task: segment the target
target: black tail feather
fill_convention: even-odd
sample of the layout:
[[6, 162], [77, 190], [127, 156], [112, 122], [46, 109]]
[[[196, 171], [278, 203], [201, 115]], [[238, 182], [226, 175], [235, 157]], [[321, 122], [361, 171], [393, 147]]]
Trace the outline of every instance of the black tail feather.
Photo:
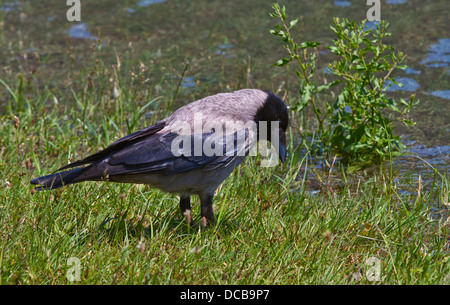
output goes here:
[[38, 187], [34, 190], [49, 190], [58, 188], [66, 185], [84, 181], [76, 179], [78, 177], [87, 169], [85, 168], [78, 168], [68, 171], [64, 172], [60, 172], [49, 175], [36, 178], [33, 179], [29, 182], [34, 185], [41, 185]]

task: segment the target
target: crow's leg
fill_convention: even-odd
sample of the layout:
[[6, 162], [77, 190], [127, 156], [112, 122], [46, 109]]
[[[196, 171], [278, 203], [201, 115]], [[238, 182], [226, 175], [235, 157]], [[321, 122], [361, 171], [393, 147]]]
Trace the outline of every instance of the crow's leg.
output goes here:
[[206, 227], [209, 223], [211, 226], [214, 222], [214, 217], [212, 205], [213, 198], [213, 194], [203, 194], [200, 196], [201, 206], [201, 223], [203, 227]]
[[191, 211], [190, 196], [180, 196], [180, 208], [182, 213], [185, 217], [188, 224], [192, 226], [193, 224], [193, 222], [191, 216]]

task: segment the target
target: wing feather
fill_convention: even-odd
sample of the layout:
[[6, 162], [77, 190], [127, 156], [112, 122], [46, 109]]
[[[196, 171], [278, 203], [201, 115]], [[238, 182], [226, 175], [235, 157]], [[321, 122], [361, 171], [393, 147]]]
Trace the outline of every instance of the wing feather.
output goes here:
[[110, 144], [107, 148], [85, 158], [71, 163], [58, 169], [57, 171], [65, 170], [66, 169], [75, 167], [100, 161], [109, 155], [125, 148], [130, 145], [153, 135], [157, 132], [161, 130], [165, 127], [165, 119], [156, 124], [131, 134], [120, 139]]
[[[247, 155], [250, 147], [248, 139], [249, 132], [246, 129], [245, 132], [236, 132], [230, 136], [216, 137], [211, 133], [187, 136], [184, 140], [184, 144], [179, 146], [179, 151], [174, 150], [172, 146], [174, 140], [179, 139], [180, 135], [172, 133], [147, 138], [133, 144], [113, 154], [106, 160], [108, 168], [107, 172], [111, 175], [136, 174], [143, 174], [158, 173], [167, 175], [181, 173], [200, 168], [206, 171], [214, 170], [222, 167], [226, 167], [238, 157]], [[199, 141], [203, 146], [206, 140], [210, 141], [211, 146], [217, 153], [207, 154], [203, 148], [200, 154], [196, 153], [194, 145], [195, 141]], [[191, 145], [183, 147], [189, 140]], [[215, 145], [220, 145], [217, 149]]]

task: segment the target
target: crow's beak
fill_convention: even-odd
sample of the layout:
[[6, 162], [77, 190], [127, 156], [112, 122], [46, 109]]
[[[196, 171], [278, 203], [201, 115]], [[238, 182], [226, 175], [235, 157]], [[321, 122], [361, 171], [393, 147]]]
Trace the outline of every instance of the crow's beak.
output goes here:
[[281, 161], [282, 162], [284, 163], [286, 159], [287, 154], [286, 147], [286, 137], [285, 133], [281, 130], [280, 129], [279, 136], [279, 157]]

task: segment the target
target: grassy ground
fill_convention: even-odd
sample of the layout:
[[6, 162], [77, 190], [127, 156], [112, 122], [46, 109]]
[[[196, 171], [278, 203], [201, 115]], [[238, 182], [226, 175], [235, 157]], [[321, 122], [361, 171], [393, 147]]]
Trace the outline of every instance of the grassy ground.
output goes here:
[[[108, 17], [135, 24], [113, 27], [119, 33], [102, 47], [102, 41], [95, 42], [74, 40], [68, 45], [65, 36], [49, 30], [67, 27], [64, 8], [54, 2], [56, 26], [45, 15], [47, 4], [40, 4], [27, 11], [18, 25], [13, 23], [13, 15], [0, 16], [1, 62], [0, 81], [0, 284], [379, 284], [448, 284], [450, 280], [449, 215], [448, 210], [450, 185], [447, 174], [426, 164], [427, 171], [404, 173], [392, 161], [380, 168], [349, 174], [337, 164], [324, 162], [320, 168], [301, 152], [296, 135], [300, 120], [299, 115], [293, 117], [286, 165], [275, 168], [261, 168], [259, 159], [248, 158], [218, 189], [214, 203], [217, 225], [207, 230], [199, 230], [199, 204], [194, 204], [193, 215], [197, 225], [192, 229], [187, 227], [178, 209], [178, 198], [144, 186], [106, 183], [83, 183], [48, 192], [33, 192], [29, 179], [50, 173], [63, 165], [97, 151], [119, 138], [162, 119], [181, 105], [210, 93], [248, 87], [264, 87], [276, 91], [286, 71], [271, 68], [270, 63], [279, 56], [271, 56], [262, 61], [260, 57], [276, 48], [265, 48], [270, 38], [266, 13], [272, 4], [259, 8], [262, 17], [248, 17], [237, 3], [224, 5], [223, 9], [204, 7], [218, 15], [206, 20], [233, 20], [225, 23], [237, 37], [222, 35], [221, 23], [196, 29], [198, 16], [208, 14], [190, 7], [194, 2], [168, 1], [169, 9], [177, 14], [165, 20], [156, 7], [144, 14], [155, 14], [159, 21], [143, 27], [124, 10], [120, 19], [114, 13]], [[230, 51], [235, 57], [214, 56], [218, 44], [229, 42], [236, 47]], [[323, 11], [305, 16], [304, 26], [313, 27], [312, 19], [323, 22]], [[183, 88], [182, 78], [194, 75], [196, 80], [196, 88]], [[442, 111], [434, 111], [432, 119], [419, 122], [420, 126], [434, 126], [434, 114], [445, 121]], [[307, 29], [308, 39], [320, 40], [321, 36]], [[439, 133], [445, 136], [446, 123], [442, 123]], [[30, 26], [38, 17], [42, 19], [39, 26]], [[180, 37], [168, 35], [173, 27]], [[161, 57], [157, 51], [159, 44], [164, 46]], [[426, 49], [430, 42], [426, 40], [419, 48]], [[100, 26], [110, 23], [99, 17]], [[144, 16], [149, 23], [156, 16]], [[410, 39], [400, 40], [405, 44], [414, 42]], [[222, 7], [223, 3], [215, 0], [214, 5]], [[207, 46], [198, 43], [207, 38]], [[415, 20], [407, 17], [392, 20]], [[186, 32], [191, 36], [181, 41]], [[244, 45], [253, 56], [244, 52]], [[415, 35], [429, 39], [430, 35]], [[185, 66], [184, 55], [190, 63]], [[430, 102], [427, 107], [438, 107]]]
[[[178, 209], [178, 198], [144, 186], [101, 183], [85, 183], [47, 192], [34, 192], [29, 184], [30, 178], [49, 173], [70, 160], [78, 159], [107, 145], [113, 140], [163, 117], [170, 111], [171, 99], [165, 96], [149, 95], [139, 104], [130, 102], [134, 86], [123, 84], [115, 98], [99, 94], [98, 88], [110, 86], [111, 81], [99, 78], [78, 93], [73, 92], [75, 103], [62, 105], [50, 89], [44, 90], [31, 100], [24, 93], [24, 83], [1, 84], [10, 91], [9, 105], [0, 122], [1, 147], [0, 228], [0, 280], [2, 284], [115, 284], [346, 284], [444, 284], [449, 282], [450, 262], [447, 212], [449, 185], [447, 179], [438, 173], [427, 185], [411, 185], [418, 190], [406, 196], [400, 194], [396, 181], [399, 176], [389, 165], [351, 178], [338, 166], [322, 170], [315, 168], [294, 144], [295, 131], [291, 130], [289, 162], [278, 168], [261, 168], [259, 158], [249, 159], [235, 171], [217, 192], [214, 205], [218, 224], [209, 230], [199, 230], [199, 204], [194, 204], [193, 212], [198, 225], [193, 229], [188, 229]], [[311, 192], [313, 181], [321, 188], [321, 192]], [[152, 109], [154, 116], [145, 116]], [[99, 71], [100, 76], [108, 71]]]

